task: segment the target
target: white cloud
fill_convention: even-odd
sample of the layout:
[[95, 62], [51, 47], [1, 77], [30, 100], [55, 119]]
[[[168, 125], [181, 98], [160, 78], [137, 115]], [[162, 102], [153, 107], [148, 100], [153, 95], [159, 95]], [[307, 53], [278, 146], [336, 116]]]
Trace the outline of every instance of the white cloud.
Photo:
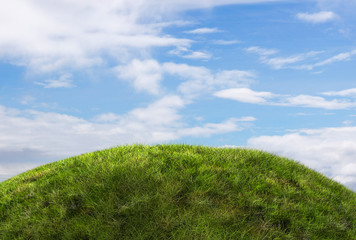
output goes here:
[[129, 113], [124, 120], [128, 123], [137, 121], [142, 122], [152, 127], [157, 126], [161, 127], [164, 126], [170, 126], [175, 125], [181, 118], [177, 111], [180, 108], [184, 107], [185, 103], [181, 97], [172, 95], [174, 96], [167, 96], [151, 104], [145, 108], [138, 108], [131, 111]]
[[325, 10], [330, 10], [334, 12], [338, 12], [341, 15], [343, 20], [347, 18], [352, 19], [354, 19], [354, 14], [356, 7], [356, 2], [352, 0], [336, 0], [338, 1], [332, 0], [316, 0], [317, 3], [319, 8]]
[[301, 56], [291, 56], [293, 57], [289, 57], [281, 58], [283, 57], [276, 58], [264, 59], [263, 62], [271, 66], [272, 68], [277, 69], [281, 69], [285, 67], [285, 65], [290, 64], [292, 64], [303, 60], [305, 59]]
[[185, 33], [194, 34], [208, 34], [213, 33], [220, 32], [222, 31], [217, 28], [199, 28], [197, 29], [192, 30], [188, 31], [185, 31]]
[[323, 53], [319, 51], [309, 51], [311, 52], [296, 55], [287, 57], [278, 57], [270, 58], [263, 56], [261, 57], [261, 61], [269, 65], [273, 68], [276, 69], [280, 69], [289, 67], [293, 68], [293, 67], [289, 65], [300, 62], [312, 57], [313, 57], [321, 53]]
[[127, 61], [135, 57], [146, 54], [148, 48], [155, 47], [169, 46], [180, 47], [190, 47], [191, 40], [185, 39], [180, 39], [164, 34], [162, 29], [167, 26], [180, 23], [179, 12], [192, 9], [207, 8], [222, 5], [270, 2], [270, 0], [256, 0], [252, 1], [242, 0], [207, 1], [203, 0], [193, 1], [184, 0], [180, 1], [176, 0], [171, 1], [157, 0], [148, 1], [116, 0], [108, 0], [104, 3], [94, 0], [80, 0], [76, 1], [62, 0], [14, 0], [10, 1], [1, 1], [0, 6], [0, 59], [16, 65], [25, 66], [35, 72], [49, 72], [62, 69], [89, 68], [95, 66], [106, 66], [106, 55], [118, 63]]
[[237, 40], [214, 40], [213, 43], [219, 45], [228, 45], [237, 44], [241, 42]]
[[120, 79], [126, 79], [132, 82], [135, 88], [139, 91], [146, 91], [152, 94], [156, 95], [160, 93], [160, 82], [162, 79], [162, 74], [161, 65], [157, 61], [152, 59], [141, 61], [135, 58], [132, 62], [125, 66], [119, 66], [114, 69]]
[[260, 48], [262, 47], [257, 46], [253, 46], [246, 49], [246, 51], [253, 53], [255, 53], [262, 56], [274, 55], [274, 54], [278, 53], [278, 50], [272, 49]]
[[209, 123], [199, 127], [186, 128], [179, 131], [177, 133], [181, 136], [189, 136], [202, 137], [200, 136], [208, 137], [212, 135], [213, 134], [221, 134], [231, 132], [244, 130], [243, 129], [247, 126], [242, 123], [247, 122], [251, 122], [257, 120], [253, 117], [245, 117], [243, 118], [237, 119], [235, 118], [231, 118], [221, 123]]
[[329, 96], [343, 96], [343, 97], [347, 96], [356, 97], [356, 88], [351, 88], [353, 89], [348, 89], [340, 91], [333, 91], [321, 93], [324, 95]]
[[[283, 69], [287, 68], [296, 69], [302, 69], [312, 70], [317, 67], [319, 67], [337, 62], [348, 61], [356, 54], [356, 49], [347, 52], [343, 52], [330, 57], [320, 61], [317, 56], [325, 52], [323, 51], [310, 51], [306, 53], [296, 54], [291, 56], [283, 57], [271, 57], [271, 55], [275, 55], [279, 50], [262, 48], [257, 46], [253, 46], [245, 49], [247, 52], [254, 53], [260, 56], [260, 61], [270, 66], [274, 69]], [[306, 61], [313, 62], [306, 64], [301, 64], [300, 62]], [[297, 62], [301, 65], [296, 65]]]
[[252, 82], [254, 77], [255, 77], [253, 73], [246, 71], [235, 70], [227, 71], [220, 71], [215, 74], [208, 69], [204, 67], [195, 67], [184, 64], [166, 63], [164, 67], [167, 73], [173, 75], [177, 75], [186, 80], [181, 84], [179, 85], [178, 90], [186, 96], [191, 97], [195, 97], [200, 94], [209, 92], [228, 87], [237, 87], [248, 86]]
[[151, 1], [143, 1], [145, 9], [146, 8], [148, 8], [153, 10], [154, 11], [158, 11], [155, 9], [159, 9], [162, 12], [174, 12], [188, 10], [206, 8], [210, 8], [218, 6], [236, 4], [254, 4], [279, 1], [281, 0], [208, 0], [210, 1], [204, 0], [197, 0], [193, 1], [189, 0], [173, 0], [169, 1], [163, 0], [153, 0]]
[[313, 108], [330, 109], [341, 109], [356, 108], [356, 102], [349, 99], [336, 99], [328, 100], [324, 98], [319, 96], [303, 95], [292, 96], [288, 95], [280, 95], [269, 92], [260, 92], [254, 91], [248, 88], [231, 88], [215, 92], [213, 95], [217, 97], [234, 100], [239, 102], [255, 104], [277, 106], [291, 106]]
[[[283, 69], [287, 68], [296, 69], [303, 69], [312, 70], [317, 67], [319, 67], [337, 62], [349, 61], [356, 53], [356, 49], [347, 52], [343, 52], [331, 57], [325, 59], [325, 60], [320, 61], [317, 57], [315, 57], [325, 52], [323, 51], [311, 51], [306, 53], [298, 54], [286, 57], [269, 57], [277, 53], [277, 50], [272, 49], [268, 49], [257, 47], [251, 47], [244, 50], [260, 55], [260, 61], [270, 66], [274, 69]], [[307, 60], [310, 62], [314, 61], [314, 63], [308, 64], [294, 65], [296, 64]], [[319, 71], [315, 73], [320, 73]]]
[[249, 147], [257, 148], [282, 155], [296, 160], [316, 170], [321, 172], [334, 179], [356, 190], [356, 167], [355, 163], [356, 155], [356, 127], [342, 127], [338, 128], [310, 129], [304, 130], [300, 130], [281, 136], [262, 136], [249, 139], [248, 144]]
[[322, 66], [331, 64], [337, 62], [342, 62], [351, 60], [351, 57], [355, 55], [356, 55], [356, 49], [348, 52], [346, 52], [340, 53], [334, 56], [328, 58], [324, 60], [316, 62], [312, 64], [306, 64], [294, 67], [294, 68], [299, 69], [303, 69], [312, 70], [317, 67], [321, 67]]
[[51, 79], [45, 80], [42, 82], [35, 82], [35, 84], [43, 86], [45, 88], [71, 88], [76, 86], [72, 83], [71, 77], [72, 79], [72, 75], [70, 74], [64, 74], [60, 76], [59, 79]]
[[346, 126], [350, 126], [353, 125], [354, 121], [346, 120], [341, 123]]
[[21, 104], [26, 105], [28, 105], [36, 100], [35, 99], [33, 96], [26, 95], [28, 96], [24, 96], [21, 101]]
[[313, 67], [323, 66], [329, 64], [336, 62], [345, 61], [351, 60], [349, 59], [354, 55], [356, 55], [356, 48], [355, 50], [348, 52], [341, 53], [334, 56], [323, 61], [316, 63]]
[[111, 123], [116, 122], [120, 120], [120, 116], [116, 114], [112, 113], [103, 113], [105, 114], [101, 114], [95, 117], [94, 120], [96, 122], [106, 123], [111, 122]]
[[178, 87], [179, 92], [186, 96], [195, 97], [207, 91], [210, 91], [214, 82], [214, 77], [210, 70], [204, 67], [197, 67], [184, 64], [169, 63], [165, 63], [164, 66], [165, 72], [170, 75], [177, 76], [182, 79], [182, 83]]
[[[44, 152], [48, 155], [68, 156], [120, 144], [134, 142], [152, 143], [177, 139], [179, 137], [176, 133], [177, 129], [182, 127], [181, 117], [177, 111], [184, 106], [183, 100], [177, 96], [167, 96], [143, 108], [138, 108], [131, 111], [124, 115], [107, 115], [98, 116], [98, 120], [112, 120], [108, 123], [100, 123], [92, 122], [72, 116], [54, 113], [47, 113], [29, 110], [22, 111], [0, 107], [0, 149], [15, 150], [27, 148]], [[167, 133], [163, 138], [163, 133]]]
[[190, 98], [219, 89], [230, 87], [235, 87], [248, 86], [253, 81], [254, 75], [253, 73], [247, 71], [235, 70], [224, 70], [213, 73], [208, 69], [204, 67], [198, 67], [185, 64], [178, 64], [170, 62], [164, 63], [158, 63], [157, 61], [150, 59], [141, 61], [141, 60], [136, 59], [127, 65], [123, 66], [119, 66], [114, 69], [118, 74], [118, 77], [122, 79], [129, 80], [137, 90], [143, 90], [153, 94], [159, 94], [161, 89], [160, 82], [168, 75], [178, 77], [181, 82], [178, 87], [178, 91], [186, 97]]
[[[26, 1], [20, 0], [15, 0], [1, 3], [0, 12], [1, 19], [0, 26], [0, 57], [14, 64], [27, 66], [36, 71], [52, 71], [63, 67], [67, 68], [90, 67], [105, 64], [103, 56], [108, 55], [121, 61], [127, 56], [128, 51], [135, 51], [146, 48], [158, 46], [187, 46], [191, 41], [184, 39], [179, 39], [161, 34], [160, 29], [148, 23], [158, 22], [154, 16], [158, 10], [152, 9], [146, 12], [146, 3], [142, 1], [130, 1], [126, 0], [120, 1], [110, 0], [103, 4], [95, 0], [83, 1], [72, 1], [62, 0], [58, 1], [30, 0]], [[155, 2], [159, 5], [163, 3]], [[147, 7], [152, 7], [149, 3]]]
[[347, 100], [341, 100], [335, 99], [331, 100], [327, 100], [323, 98], [318, 96], [303, 95], [300, 95], [292, 97], [287, 97], [285, 100], [284, 104], [288, 106], [297, 106], [314, 108], [331, 109], [345, 109], [353, 107], [356, 107], [356, 102], [351, 102]]
[[278, 53], [278, 50], [274, 49], [270, 49], [262, 48], [257, 46], [253, 46], [246, 49], [245, 49], [247, 52], [254, 53], [260, 56], [260, 61], [268, 65], [274, 69], [293, 68], [305, 68], [307, 67], [293, 66], [293, 64], [294, 64], [314, 57], [324, 52], [320, 51], [311, 51], [306, 53], [298, 54], [286, 57], [271, 57], [271, 55], [274, 55]]
[[320, 11], [322, 12], [312, 13], [299, 13], [297, 14], [297, 18], [304, 21], [316, 24], [318, 23], [322, 23], [330, 21], [337, 19], [337, 15], [333, 12], [329, 11]]
[[255, 75], [251, 72], [247, 71], [235, 70], [222, 70], [224, 71], [220, 71], [215, 75], [215, 79], [214, 84], [219, 86], [220, 88], [231, 87], [244, 86], [248, 86], [253, 82], [254, 82]]
[[254, 117], [249, 116], [248, 117], [244, 117], [237, 119], [241, 122], [250, 122], [258, 120]]
[[193, 59], [198, 60], [198, 59], [205, 60], [209, 59], [213, 56], [210, 53], [201, 51], [194, 51], [185, 47], [177, 47], [177, 48], [168, 52], [170, 54], [176, 55], [183, 58], [189, 59]]
[[223, 98], [235, 100], [240, 102], [249, 103], [261, 104], [266, 103], [269, 98], [271, 98], [275, 97], [275, 95], [269, 92], [257, 92], [247, 88], [232, 88], [230, 89], [222, 90], [215, 93], [213, 95], [222, 98]]
[[186, 55], [181, 56], [184, 58], [191, 59], [209, 59], [213, 56], [209, 53], [196, 51], [194, 51]]

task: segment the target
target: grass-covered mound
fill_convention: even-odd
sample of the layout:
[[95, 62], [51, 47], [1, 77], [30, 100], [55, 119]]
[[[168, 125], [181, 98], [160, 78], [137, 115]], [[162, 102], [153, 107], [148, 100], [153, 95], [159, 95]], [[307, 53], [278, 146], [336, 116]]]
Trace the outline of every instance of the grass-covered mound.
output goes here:
[[356, 194], [343, 186], [293, 161], [273, 155], [254, 150], [213, 148], [182, 145], [143, 146], [125, 146], [87, 154], [49, 164], [17, 176], [0, 184], [0, 239], [172, 239], [324, 239], [356, 239]]

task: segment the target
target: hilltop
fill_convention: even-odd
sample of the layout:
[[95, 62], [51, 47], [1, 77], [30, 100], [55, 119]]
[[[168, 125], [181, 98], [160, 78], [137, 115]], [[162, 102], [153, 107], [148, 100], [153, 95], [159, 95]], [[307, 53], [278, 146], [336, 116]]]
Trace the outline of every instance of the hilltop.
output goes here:
[[356, 239], [356, 193], [334, 181], [292, 160], [256, 150], [238, 149], [226, 149], [209, 147], [182, 145], [158, 145], [154, 146], [128, 145], [81, 155], [42, 166], [0, 183], [0, 239]]

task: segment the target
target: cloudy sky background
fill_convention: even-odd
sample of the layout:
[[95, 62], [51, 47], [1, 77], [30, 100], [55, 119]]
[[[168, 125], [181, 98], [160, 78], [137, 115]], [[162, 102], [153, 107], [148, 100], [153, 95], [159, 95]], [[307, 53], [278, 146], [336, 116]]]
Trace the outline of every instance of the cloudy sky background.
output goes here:
[[169, 143], [181, 143], [214, 146], [239, 146], [260, 149], [292, 158], [356, 190], [356, 17], [356, 2], [347, 0], [275, 0], [134, 0], [76, 0], [14, 0], [0, 2], [0, 181], [42, 164], [87, 152], [123, 144], [138, 143], [150, 144]]

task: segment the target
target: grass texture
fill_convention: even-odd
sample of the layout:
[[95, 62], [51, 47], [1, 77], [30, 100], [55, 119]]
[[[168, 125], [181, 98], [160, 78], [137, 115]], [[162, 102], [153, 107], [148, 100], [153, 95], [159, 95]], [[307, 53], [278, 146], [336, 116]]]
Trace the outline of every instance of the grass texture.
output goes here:
[[183, 145], [158, 145], [154, 146], [128, 145], [82, 155], [45, 165], [17, 176], [0, 184], [0, 239], [129, 239], [199, 239], [203, 240], [214, 239], [338, 239], [349, 240], [356, 239], [356, 193], [320, 174], [294, 161], [256, 150], [219, 148]]

